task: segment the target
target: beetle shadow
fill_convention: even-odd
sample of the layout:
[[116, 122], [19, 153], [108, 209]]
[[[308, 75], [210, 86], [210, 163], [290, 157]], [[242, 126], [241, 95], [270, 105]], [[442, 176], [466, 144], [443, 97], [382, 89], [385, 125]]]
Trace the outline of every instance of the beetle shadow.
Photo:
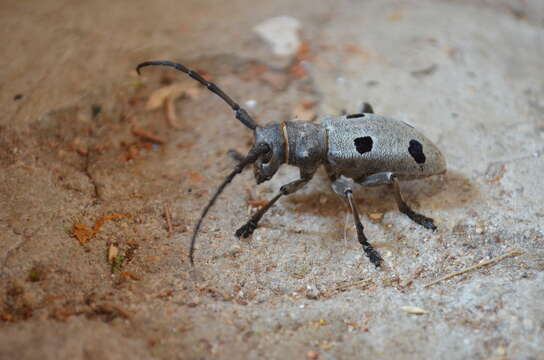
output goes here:
[[[446, 174], [425, 179], [401, 182], [401, 189], [403, 197], [414, 210], [425, 214], [425, 209], [431, 209], [435, 210], [464, 207], [478, 199], [480, 191], [464, 174], [454, 171], [450, 171]], [[337, 217], [341, 214], [345, 214], [348, 209], [347, 203], [332, 191], [325, 176], [316, 176], [317, 186], [310, 191], [294, 194], [288, 197], [285, 202], [286, 207], [295, 212], [300, 212], [329, 217]], [[368, 214], [381, 213], [398, 210], [393, 191], [388, 185], [372, 187], [357, 186], [354, 190], [354, 195], [360, 212], [363, 216]]]

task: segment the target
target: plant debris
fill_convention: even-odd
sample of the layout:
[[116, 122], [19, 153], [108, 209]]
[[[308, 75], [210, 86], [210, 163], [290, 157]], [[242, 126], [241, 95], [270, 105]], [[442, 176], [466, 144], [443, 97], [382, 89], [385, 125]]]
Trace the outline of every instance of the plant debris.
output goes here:
[[412, 70], [411, 75], [417, 78], [420, 78], [426, 76], [431, 75], [436, 71], [438, 67], [436, 64], [433, 64], [428, 67], [420, 70], [413, 71]]
[[268, 200], [264, 199], [262, 200], [248, 200], [247, 203], [252, 207], [261, 207], [267, 204], [268, 202]]
[[428, 312], [428, 311], [419, 307], [413, 306], [402, 306], [401, 309], [405, 312], [409, 314], [417, 315], [421, 315], [429, 313]]
[[117, 246], [113, 244], [110, 244], [108, 251], [107, 258], [108, 256], [108, 263], [112, 264], [114, 260], [118, 255], [119, 254], [119, 250]]
[[368, 214], [368, 216], [373, 222], [379, 222], [383, 219], [384, 215], [384, 213], [372, 213]]
[[174, 101], [173, 99], [169, 97], [164, 102], [164, 111], [166, 120], [169, 125], [173, 128], [177, 130], [182, 130], [183, 128], [182, 126], [178, 124], [179, 121], [176, 114]]
[[122, 269], [125, 258], [123, 255], [116, 255], [116, 256], [112, 258], [111, 265], [111, 272], [113, 273]]
[[145, 140], [147, 140], [153, 143], [162, 144], [163, 144], [167, 141], [165, 139], [149, 131], [137, 127], [133, 127], [132, 129], [132, 133], [137, 136]]
[[317, 115], [315, 110], [314, 109], [314, 105], [316, 105], [312, 102], [302, 102], [298, 104], [297, 104], [293, 110], [292, 115], [302, 121], [311, 121], [315, 119]]
[[32, 267], [28, 274], [27, 279], [27, 281], [32, 282], [36, 282], [43, 281], [46, 277], [46, 271], [45, 267], [40, 265], [35, 265], [37, 266]]
[[116, 213], [111, 214], [102, 216], [97, 219], [94, 224], [93, 228], [89, 228], [89, 227], [81, 223], [77, 222], [74, 223], [72, 228], [70, 231], [71, 233], [80, 243], [82, 245], [86, 244], [101, 228], [105, 221], [122, 219], [128, 217], [127, 215]]
[[172, 218], [170, 209], [168, 205], [166, 205], [164, 209], [164, 214], [167, 225], [168, 232], [169, 236], [173, 231]]
[[479, 268], [498, 262], [506, 258], [521, 255], [523, 252], [519, 249], [513, 249], [502, 255], [496, 257], [489, 260], [484, 261], [480, 263], [455, 272], [451, 273], [429, 283], [424, 286], [426, 288], [436, 284], [440, 282]]
[[187, 95], [190, 97], [195, 97], [200, 91], [198, 87], [198, 83], [191, 80], [181, 81], [160, 88], [154, 91], [149, 97], [145, 107], [149, 111], [158, 109], [169, 99], [173, 101], [182, 96]]

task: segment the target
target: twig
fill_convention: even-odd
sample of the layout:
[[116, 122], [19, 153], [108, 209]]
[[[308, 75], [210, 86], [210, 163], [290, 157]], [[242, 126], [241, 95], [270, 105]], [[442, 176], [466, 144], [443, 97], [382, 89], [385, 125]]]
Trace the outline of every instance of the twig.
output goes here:
[[141, 128], [135, 127], [133, 127], [132, 132], [135, 135], [149, 141], [154, 143], [161, 144], [165, 143], [166, 141], [165, 139], [155, 134]]
[[166, 205], [164, 210], [165, 214], [165, 218], [166, 220], [168, 229], [168, 233], [169, 235], [173, 232], [173, 228], [171, 218], [171, 214], [170, 209], [168, 205]]
[[436, 284], [442, 281], [447, 280], [454, 277], [473, 270], [498, 262], [506, 258], [521, 255], [523, 252], [519, 249], [513, 249], [502, 255], [496, 257], [458, 271], [451, 273], [429, 283], [424, 286], [426, 288]]
[[337, 284], [336, 288], [333, 289], [336, 291], [344, 291], [352, 287], [366, 284], [367, 283], [372, 281], [371, 277], [367, 279], [363, 279], [350, 282], [344, 282]]

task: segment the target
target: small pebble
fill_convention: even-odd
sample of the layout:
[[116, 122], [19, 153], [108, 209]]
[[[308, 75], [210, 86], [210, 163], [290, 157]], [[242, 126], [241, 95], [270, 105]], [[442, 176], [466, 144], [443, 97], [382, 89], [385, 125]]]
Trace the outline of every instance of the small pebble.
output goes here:
[[253, 99], [252, 99], [245, 101], [245, 106], [249, 108], [255, 108], [257, 104], [257, 101]]
[[282, 56], [291, 56], [295, 54], [301, 43], [299, 35], [299, 30], [301, 26], [300, 22], [295, 18], [288, 16], [277, 16], [269, 19], [255, 26], [254, 31], [256, 32], [266, 41], [272, 46], [274, 54]]

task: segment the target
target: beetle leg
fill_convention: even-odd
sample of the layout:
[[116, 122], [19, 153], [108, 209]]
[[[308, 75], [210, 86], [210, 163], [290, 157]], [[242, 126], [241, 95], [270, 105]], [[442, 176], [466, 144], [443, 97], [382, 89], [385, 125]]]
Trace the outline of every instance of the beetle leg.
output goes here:
[[373, 107], [368, 102], [364, 102], [361, 109], [361, 113], [374, 113]]
[[241, 237], [247, 238], [253, 233], [262, 217], [280, 198], [280, 197], [285, 195], [289, 195], [297, 191], [301, 188], [307, 183], [311, 180], [315, 172], [315, 169], [313, 172], [305, 173], [301, 172], [301, 178], [284, 185], [280, 188], [280, 192], [265, 205], [258, 210], [244, 225], [237, 230], [235, 234], [238, 238]]
[[395, 197], [399, 210], [400, 211], [408, 216], [410, 219], [428, 229], [436, 230], [436, 226], [434, 224], [434, 219], [426, 217], [418, 213], [414, 212], [404, 200], [400, 191], [400, 186], [397, 178], [393, 176], [391, 180], [392, 180], [392, 186], [394, 190]]
[[[375, 113], [371, 104], [367, 102], [364, 102], [361, 107], [360, 113]], [[342, 109], [340, 113], [341, 116], [347, 115], [347, 111], [344, 109]]]
[[392, 184], [393, 179], [395, 175], [391, 172], [381, 172], [383, 173], [378, 173], [370, 175], [360, 179], [356, 179], [356, 182], [363, 186], [374, 186], [379, 185]]
[[363, 248], [364, 251], [370, 260], [376, 267], [380, 267], [383, 261], [380, 255], [372, 246], [368, 241], [364, 233], [364, 228], [360, 220], [359, 212], [353, 198], [351, 181], [345, 178], [339, 178], [331, 184], [333, 191], [346, 199], [352, 212], [357, 232], [358, 239]]

